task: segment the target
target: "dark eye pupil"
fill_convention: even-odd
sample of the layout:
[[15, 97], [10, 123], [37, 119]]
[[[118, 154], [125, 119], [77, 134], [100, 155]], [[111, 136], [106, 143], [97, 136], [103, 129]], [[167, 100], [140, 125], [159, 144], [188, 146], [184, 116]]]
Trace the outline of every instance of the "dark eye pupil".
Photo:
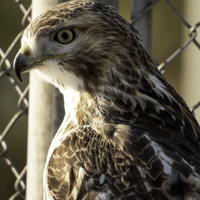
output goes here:
[[62, 37], [64, 40], [68, 39], [68, 35], [65, 31], [63, 34], [62, 32]]

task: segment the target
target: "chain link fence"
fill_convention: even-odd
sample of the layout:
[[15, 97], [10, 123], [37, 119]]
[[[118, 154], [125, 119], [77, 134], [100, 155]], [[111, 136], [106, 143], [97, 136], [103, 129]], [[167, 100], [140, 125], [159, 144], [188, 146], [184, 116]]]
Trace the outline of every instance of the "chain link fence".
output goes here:
[[[23, 140], [22, 146], [23, 144], [24, 146], [25, 138], [21, 138], [22, 134], [18, 132], [18, 130], [26, 132], [26, 130], [22, 129], [18, 126], [14, 125], [20, 122], [18, 120], [28, 113], [28, 98], [27, 100], [28, 87], [26, 83], [26, 88], [22, 89], [20, 84], [16, 81], [16, 77], [13, 75], [12, 68], [13, 57], [17, 50], [19, 45], [20, 40], [22, 33], [22, 29], [24, 29], [31, 20], [30, 14], [31, 10], [31, 6], [28, 8], [19, 0], [12, 1], [14, 2], [9, 1], [9, 6], [4, 7], [4, 1], [0, 2], [0, 7], [2, 8], [1, 13], [3, 12], [3, 8], [8, 12], [6, 16], [11, 15], [16, 16], [13, 12], [20, 11], [23, 16], [21, 20], [21, 32], [16, 35], [13, 41], [10, 41], [9, 47], [3, 48], [3, 42], [6, 38], [1, 37], [0, 42], [0, 83], [1, 87], [0, 88], [4, 87], [4, 90], [0, 92], [1, 100], [0, 108], [1, 113], [0, 140], [0, 169], [5, 167], [4, 162], [10, 170], [0, 170], [1, 177], [0, 181], [1, 189], [1, 199], [25, 199], [25, 190], [26, 186], [25, 182], [26, 166], [25, 166], [19, 171], [18, 169], [22, 167], [18, 163], [21, 159], [18, 158], [21, 157], [20, 148], [15, 144], [18, 143], [17, 137]], [[17, 104], [17, 108], [14, 108], [15, 112], [9, 122], [4, 110], [8, 111], [11, 117], [11, 113], [9, 110], [12, 103]], [[17, 143], [13, 142], [8, 143], [6, 139], [10, 140], [9, 135], [13, 134], [17, 133], [12, 137]], [[5, 23], [5, 26], [1, 26], [1, 32], [6, 26], [12, 26], [17, 27], [13, 24], [9, 24]], [[9, 101], [9, 99], [14, 97], [15, 101]], [[6, 127], [3, 120], [8, 121]], [[24, 160], [26, 160], [26, 153], [23, 157]], [[15, 23], [16, 18], [13, 18], [13, 22]], [[12, 151], [10, 156], [8, 150]], [[8, 31], [5, 36], [9, 35]], [[2, 20], [6, 22], [6, 18]], [[14, 145], [16, 149], [12, 149]], [[6, 100], [2, 101], [3, 97]], [[12, 184], [9, 183], [14, 180]], [[1, 15], [1, 20], [3, 17]], [[13, 89], [11, 92], [11, 87]], [[10, 146], [8, 149], [8, 144]], [[10, 21], [9, 18], [7, 20]], [[16, 128], [16, 130], [12, 130]]]
[[[16, 34], [16, 37], [12, 40], [11, 38], [9, 44], [3, 45], [1, 44], [9, 34], [9, 32], [0, 37], [0, 110], [0, 116], [1, 120], [0, 127], [0, 186], [1, 189], [0, 194], [0, 199], [25, 199], [26, 181], [25, 182], [26, 166], [18, 168], [18, 163], [22, 158], [24, 164], [26, 159], [26, 152], [23, 152], [23, 159], [17, 144], [18, 143], [24, 145], [24, 149], [26, 149], [26, 126], [22, 123], [18, 121], [23, 118], [26, 124], [28, 119], [23, 117], [28, 115], [28, 99], [27, 95], [29, 90], [28, 83], [28, 79], [23, 85], [19, 84], [16, 78], [13, 74], [12, 68], [13, 58], [19, 48], [20, 44], [19, 44], [22, 31], [31, 20], [30, 13], [31, 15], [31, 8], [30, 1], [24, 0], [23, 2], [19, 0], [8, 1], [6, 0], [0, 0], [0, 13], [2, 13], [4, 8], [4, 19], [2, 14], [0, 22], [5, 22], [1, 24], [1, 32], [3, 32], [5, 26], [14, 26], [6, 20], [9, 15], [14, 15], [15, 11], [19, 13], [19, 10], [22, 14], [21, 23], [22, 25], [20, 33]], [[183, 44], [169, 56], [159, 64], [158, 61], [158, 69], [165, 75], [167, 65], [171, 62], [187, 48], [192, 44], [194, 44], [197, 50], [200, 50], [200, 44], [197, 40], [198, 27], [200, 26], [200, 22], [197, 21], [195, 24], [190, 24], [184, 16], [179, 11], [174, 4], [174, 0], [154, 0], [147, 7], [135, 16], [131, 21], [134, 27], [134, 23], [142, 17], [148, 12], [156, 7], [158, 3], [164, 2], [170, 9], [175, 14], [174, 17], [178, 17], [180, 19], [179, 23], [182, 23], [188, 30], [188, 40]], [[200, 101], [191, 108], [193, 113], [200, 105]], [[23, 128], [16, 127], [18, 123], [22, 124]], [[2, 6], [4, 2], [10, 2], [5, 7]], [[13, 109], [13, 104], [17, 105], [17, 109]], [[16, 111], [12, 116], [10, 110]], [[24, 131], [23, 137], [19, 135]], [[11, 12], [11, 5], [12, 4], [13, 9]], [[12, 95], [16, 93], [14, 98]], [[12, 180], [8, 178], [12, 176]], [[10, 99], [12, 100], [10, 104]]]

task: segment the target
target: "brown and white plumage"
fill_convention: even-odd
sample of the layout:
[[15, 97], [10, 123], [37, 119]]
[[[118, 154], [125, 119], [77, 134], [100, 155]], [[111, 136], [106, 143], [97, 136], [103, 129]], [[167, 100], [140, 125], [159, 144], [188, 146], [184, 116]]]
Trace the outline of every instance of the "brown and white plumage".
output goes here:
[[33, 69], [37, 71], [39, 76], [58, 87], [63, 94], [65, 103], [65, 118], [50, 147], [44, 172], [44, 198], [50, 200], [66, 199], [103, 200], [125, 200], [134, 199], [141, 200], [146, 199], [195, 200], [200, 199], [200, 148], [199, 144], [200, 130], [198, 123], [183, 100], [161, 74], [144, 48], [135, 29], [119, 15], [115, 9], [93, 0], [78, 0], [64, 3], [56, 6], [35, 19], [25, 30], [22, 37], [22, 46], [14, 61], [14, 68], [19, 79], [21, 79], [21, 73]]

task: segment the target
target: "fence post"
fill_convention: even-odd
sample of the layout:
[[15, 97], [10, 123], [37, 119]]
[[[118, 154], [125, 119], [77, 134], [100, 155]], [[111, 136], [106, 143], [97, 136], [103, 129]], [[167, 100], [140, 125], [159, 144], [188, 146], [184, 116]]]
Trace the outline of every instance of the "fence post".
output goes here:
[[[26, 200], [43, 200], [43, 171], [46, 159], [48, 149], [54, 135], [59, 127], [64, 115], [63, 102], [63, 97], [55, 87], [45, 82], [40, 80], [34, 72], [30, 72], [30, 89], [29, 98], [30, 102], [29, 107], [28, 133], [28, 144], [27, 163], [28, 167], [27, 176], [27, 181]], [[43, 12], [57, 4], [63, 2], [60, 0], [32, 0], [32, 17], [33, 19]]]
[[[148, 53], [151, 54], [151, 41], [152, 23], [152, 19], [151, 10], [144, 15], [136, 21], [135, 22], [133, 25], [139, 32], [141, 36], [142, 40], [142, 42]], [[131, 20], [132, 20], [152, 2], [152, 0], [133, 0], [132, 5]]]
[[[191, 107], [199, 101], [200, 97], [200, 92], [199, 88], [200, 84], [200, 52], [198, 48], [193, 44], [192, 44], [187, 47], [187, 49], [182, 53], [181, 58], [181, 78], [180, 85], [181, 93], [182, 95], [189, 107]], [[186, 20], [194, 27], [195, 23], [199, 22], [200, 16], [199, 7], [200, 9], [200, 2], [199, 0], [195, 0], [191, 1], [184, 0], [183, 14]], [[200, 108], [198, 108], [195, 112], [196, 119], [197, 119], [200, 124]], [[186, 32], [182, 37], [183, 37], [183, 42], [187, 41], [190, 38]], [[199, 43], [200, 39], [199, 32], [200, 34], [200, 28], [198, 27], [196, 31], [197, 31], [197, 40]], [[185, 28], [184, 26], [184, 30], [185, 32]]]

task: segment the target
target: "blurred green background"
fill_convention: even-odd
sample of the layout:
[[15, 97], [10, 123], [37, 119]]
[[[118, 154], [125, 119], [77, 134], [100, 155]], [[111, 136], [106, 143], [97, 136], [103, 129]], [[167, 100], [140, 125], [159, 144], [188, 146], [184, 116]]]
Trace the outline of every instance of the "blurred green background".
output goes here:
[[[153, 23], [152, 32], [152, 55], [157, 61], [162, 62], [166, 59], [188, 39], [188, 29], [186, 29], [176, 15], [164, 0], [158, 2], [153, 9], [152, 16]], [[0, 32], [0, 46], [3, 50], [5, 52], [18, 33], [22, 30], [21, 26], [21, 22], [23, 15], [17, 4], [14, 0], [0, 0], [0, 23], [1, 27]], [[184, 53], [174, 59], [167, 67], [166, 77], [168, 80], [183, 96], [189, 104], [189, 106], [193, 106], [196, 102], [200, 100], [198, 86], [195, 80], [190, 79], [186, 82], [187, 78], [182, 76], [187, 76], [187, 71], [185, 74], [183, 71], [184, 58], [189, 50], [189, 47]], [[27, 115], [23, 115], [18, 121], [11, 130], [7, 136], [6, 139], [9, 149], [7, 155], [12, 161], [17, 168], [19, 172], [22, 170], [26, 163], [27, 135]], [[18, 110], [17, 103], [19, 97], [17, 93], [6, 77], [0, 78], [0, 133], [2, 133], [6, 126]], [[0, 199], [5, 200], [9, 198], [14, 192], [14, 184], [15, 178], [10, 169], [1, 156], [0, 158]], [[119, 12], [125, 19], [130, 20], [130, 14], [132, 2], [131, 0], [120, 0]], [[186, 10], [186, 1], [174, 0], [170, 0], [173, 4], [184, 16], [189, 15]], [[187, 85], [191, 83], [194, 89], [192, 93], [199, 94], [194, 98], [188, 98], [187, 93], [184, 92], [183, 86], [183, 82]], [[9, 56], [9, 60], [13, 61], [14, 56], [20, 47], [19, 43]], [[28, 83], [28, 76], [26, 73], [23, 77], [24, 83], [19, 85], [24, 89]], [[31, 3], [31, 0], [22, 0], [23, 3], [27, 9]], [[200, 53], [193, 44], [194, 51]], [[193, 64], [191, 62], [190, 69], [194, 70]]]

